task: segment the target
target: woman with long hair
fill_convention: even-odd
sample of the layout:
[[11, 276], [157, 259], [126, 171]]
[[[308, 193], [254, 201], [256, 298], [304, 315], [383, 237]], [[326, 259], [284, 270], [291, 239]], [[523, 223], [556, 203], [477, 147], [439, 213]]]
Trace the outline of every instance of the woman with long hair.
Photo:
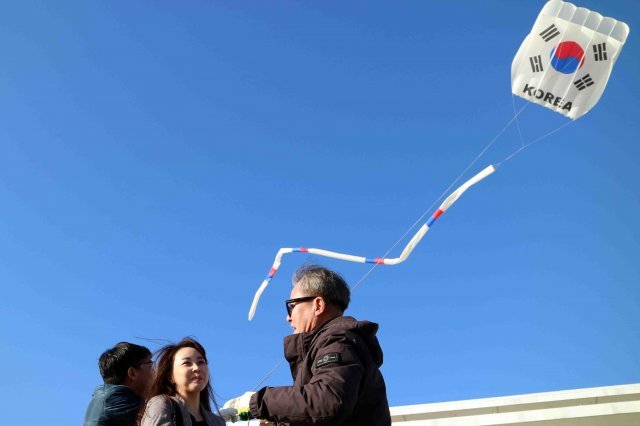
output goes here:
[[185, 338], [176, 344], [167, 345], [159, 350], [155, 368], [155, 374], [150, 389], [148, 401], [141, 419], [141, 426], [224, 426], [225, 422], [222, 417], [212, 412], [211, 407], [211, 401], [219, 414], [218, 408], [213, 396], [213, 392], [209, 379], [209, 369], [204, 347], [193, 338]]

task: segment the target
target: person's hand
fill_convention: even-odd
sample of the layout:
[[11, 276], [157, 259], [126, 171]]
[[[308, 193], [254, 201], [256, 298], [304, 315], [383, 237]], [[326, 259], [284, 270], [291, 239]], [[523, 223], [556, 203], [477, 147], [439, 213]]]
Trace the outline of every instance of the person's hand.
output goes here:
[[234, 408], [220, 408], [219, 413], [223, 418], [225, 422], [230, 421], [231, 421], [235, 423], [238, 419], [238, 413], [236, 409]]
[[249, 405], [251, 397], [255, 392], [245, 392], [242, 396], [234, 398], [228, 401], [224, 404], [223, 409], [227, 409], [229, 408], [237, 410], [237, 416], [236, 421], [239, 417], [240, 420], [248, 420], [252, 418], [250, 412]]

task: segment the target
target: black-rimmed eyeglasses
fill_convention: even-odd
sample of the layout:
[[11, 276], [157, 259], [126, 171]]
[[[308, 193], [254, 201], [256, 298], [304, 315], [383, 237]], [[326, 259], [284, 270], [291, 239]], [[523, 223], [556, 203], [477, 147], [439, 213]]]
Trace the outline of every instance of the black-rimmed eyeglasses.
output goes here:
[[316, 296], [305, 296], [307, 297], [303, 297], [285, 300], [285, 304], [288, 316], [291, 316], [293, 309], [296, 305], [298, 303], [309, 301], [310, 301], [316, 298]]

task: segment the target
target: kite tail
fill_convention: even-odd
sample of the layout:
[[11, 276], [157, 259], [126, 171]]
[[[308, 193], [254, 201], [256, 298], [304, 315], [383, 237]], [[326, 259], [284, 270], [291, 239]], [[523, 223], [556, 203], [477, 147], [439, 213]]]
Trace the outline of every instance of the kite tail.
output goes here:
[[254, 317], [260, 297], [276, 273], [281, 264], [282, 256], [289, 253], [308, 253], [331, 258], [358, 263], [364, 263], [390, 265], [396, 265], [405, 261], [409, 256], [436, 220], [455, 203], [458, 199], [465, 191], [491, 174], [495, 171], [494, 166], [490, 165], [467, 181], [449, 195], [432, 216], [417, 232], [411, 239], [398, 258], [369, 258], [314, 248], [281, 248], [278, 252], [274, 262], [267, 276], [261, 284], [255, 295], [249, 313], [248, 318], [250, 321]]

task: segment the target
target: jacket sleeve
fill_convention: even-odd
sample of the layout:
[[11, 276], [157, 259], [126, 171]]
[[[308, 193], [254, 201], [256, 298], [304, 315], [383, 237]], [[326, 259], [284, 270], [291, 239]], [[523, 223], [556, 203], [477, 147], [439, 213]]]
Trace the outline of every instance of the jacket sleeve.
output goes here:
[[301, 386], [273, 387], [265, 387], [252, 396], [250, 403], [250, 411], [254, 417], [278, 422], [324, 424], [334, 424], [349, 418], [356, 404], [364, 370], [362, 362], [358, 355], [353, 337], [343, 335], [331, 340], [321, 347], [316, 353], [311, 366], [312, 377], [308, 384]]
[[173, 426], [173, 418], [172, 407], [168, 397], [161, 394], [150, 399], [147, 403], [143, 417], [140, 424], [142, 426]]

